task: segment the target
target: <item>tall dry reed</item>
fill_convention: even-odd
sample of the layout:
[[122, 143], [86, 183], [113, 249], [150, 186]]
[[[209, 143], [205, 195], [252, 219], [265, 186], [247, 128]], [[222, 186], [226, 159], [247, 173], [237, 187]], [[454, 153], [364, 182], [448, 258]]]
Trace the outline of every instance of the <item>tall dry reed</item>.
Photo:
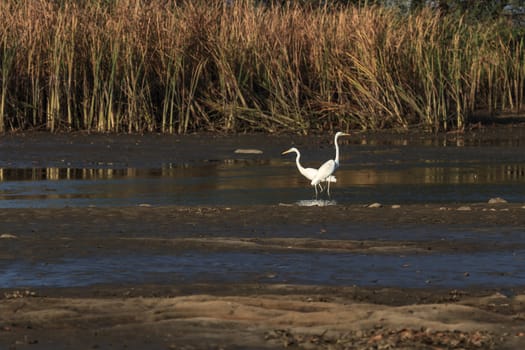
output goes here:
[[83, 130], [99, 132], [146, 132], [185, 133], [203, 130], [233, 132], [252, 131], [304, 133], [336, 129], [422, 128], [432, 130], [462, 129], [476, 110], [522, 112], [524, 107], [525, 73], [524, 39], [503, 20], [493, 19], [475, 22], [456, 15], [444, 15], [428, 8], [409, 15], [381, 7], [324, 6], [316, 8], [296, 5], [266, 6], [254, 1], [148, 1], [132, 0], [102, 1], [5, 0], [0, 5], [0, 130], [39, 128], [50, 130]]

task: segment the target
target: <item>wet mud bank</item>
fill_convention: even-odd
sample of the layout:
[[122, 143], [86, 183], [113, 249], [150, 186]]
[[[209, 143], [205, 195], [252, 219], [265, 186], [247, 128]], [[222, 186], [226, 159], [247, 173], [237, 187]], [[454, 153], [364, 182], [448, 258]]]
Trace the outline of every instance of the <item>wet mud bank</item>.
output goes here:
[[[23, 244], [35, 245], [29, 251], [19, 250], [17, 254], [32, 252], [40, 246], [51, 254], [59, 254], [60, 245], [54, 250], [49, 249], [57, 239], [66, 242], [72, 254], [80, 254], [84, 242], [100, 240], [100, 249], [125, 247], [139, 249], [167, 250], [192, 248], [219, 249], [287, 250], [292, 249], [363, 252], [369, 249], [379, 251], [400, 246], [407, 252], [427, 250], [430, 241], [434, 250], [444, 252], [462, 249], [466, 251], [509, 248], [509, 243], [516, 249], [524, 248], [520, 242], [523, 234], [521, 230], [525, 225], [525, 205], [515, 203], [493, 204], [478, 203], [469, 205], [449, 204], [409, 205], [373, 208], [366, 205], [314, 207], [303, 207], [291, 205], [212, 207], [156, 207], [144, 206], [113, 208], [45, 208], [3, 209], [0, 214], [2, 224], [3, 244]], [[507, 240], [496, 240], [497, 235], [505, 235]], [[51, 242], [47, 248], [45, 242]]]

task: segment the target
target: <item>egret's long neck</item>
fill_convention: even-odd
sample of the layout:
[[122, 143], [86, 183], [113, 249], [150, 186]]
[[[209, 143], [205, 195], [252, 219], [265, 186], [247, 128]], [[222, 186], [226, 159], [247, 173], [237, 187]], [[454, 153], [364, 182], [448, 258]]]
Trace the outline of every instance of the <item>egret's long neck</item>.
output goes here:
[[336, 166], [339, 166], [339, 151], [338, 140], [338, 136], [336, 136], [334, 140], [336, 152], [335, 159], [334, 159]]
[[297, 167], [300, 171], [301, 173], [304, 169], [300, 163], [300, 156], [301, 156], [299, 152], [297, 150], [296, 155], [296, 163]]

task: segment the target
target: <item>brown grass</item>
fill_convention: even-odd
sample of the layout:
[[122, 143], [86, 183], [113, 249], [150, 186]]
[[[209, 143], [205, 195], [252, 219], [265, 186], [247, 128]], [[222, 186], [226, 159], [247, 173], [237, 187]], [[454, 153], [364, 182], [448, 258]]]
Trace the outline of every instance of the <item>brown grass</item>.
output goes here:
[[101, 132], [146, 132], [184, 133], [203, 130], [234, 132], [251, 131], [308, 133], [323, 130], [359, 128], [368, 129], [421, 127], [430, 130], [462, 129], [476, 109], [522, 111], [524, 102], [525, 78], [524, 41], [502, 20], [470, 22], [455, 15], [444, 16], [428, 9], [407, 15], [379, 7], [342, 7], [308, 8], [294, 5], [268, 7], [245, 1], [224, 2], [140, 0], [98, 1], [7, 0], [0, 3], [0, 126], [0, 130], [39, 128], [50, 130], [83, 130]]

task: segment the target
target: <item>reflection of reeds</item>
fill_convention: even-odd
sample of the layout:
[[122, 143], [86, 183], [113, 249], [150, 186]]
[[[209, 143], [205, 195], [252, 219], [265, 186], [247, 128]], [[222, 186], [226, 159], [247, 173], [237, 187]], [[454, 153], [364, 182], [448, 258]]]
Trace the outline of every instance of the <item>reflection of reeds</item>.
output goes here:
[[127, 132], [160, 131], [170, 133], [185, 133], [197, 130], [243, 131], [247, 130], [308, 132], [317, 130], [354, 128], [375, 129], [390, 127], [405, 129], [417, 125], [433, 130], [462, 128], [477, 108], [491, 112], [523, 110], [525, 83], [525, 42], [501, 20], [481, 20], [474, 22], [455, 15], [443, 15], [428, 8], [408, 15], [380, 7], [302, 7], [298, 5], [266, 6], [248, 1], [184, 1], [178, 2], [125, 0], [113, 2], [97, 0], [87, 2], [39, 0], [9, 0], [0, 2], [0, 131], [11, 128], [81, 129], [102, 132]]

